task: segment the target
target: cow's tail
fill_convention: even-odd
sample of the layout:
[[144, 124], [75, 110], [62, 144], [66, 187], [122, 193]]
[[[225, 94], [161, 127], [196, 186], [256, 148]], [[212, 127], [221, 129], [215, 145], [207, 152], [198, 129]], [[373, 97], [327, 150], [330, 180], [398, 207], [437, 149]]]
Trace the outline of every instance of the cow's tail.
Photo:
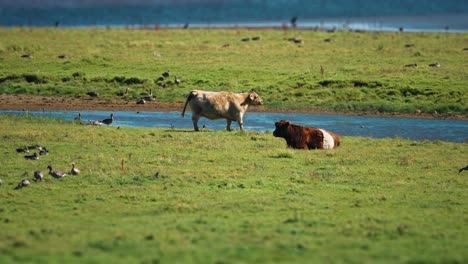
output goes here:
[[186, 110], [187, 105], [191, 99], [192, 100], [195, 96], [196, 98], [197, 93], [196, 91], [192, 90], [187, 97], [186, 101], [184, 105], [184, 107], [182, 112], [182, 116], [183, 118]]

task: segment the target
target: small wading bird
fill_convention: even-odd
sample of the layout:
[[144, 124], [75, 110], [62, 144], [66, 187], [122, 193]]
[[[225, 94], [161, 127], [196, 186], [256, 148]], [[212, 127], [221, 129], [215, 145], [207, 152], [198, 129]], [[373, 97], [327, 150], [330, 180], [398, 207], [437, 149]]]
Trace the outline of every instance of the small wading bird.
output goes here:
[[465, 170], [468, 170], [468, 165], [464, 167], [459, 170], [459, 174], [460, 173]]
[[81, 121], [81, 113], [78, 113], [78, 116], [73, 119], [74, 120]]
[[108, 125], [112, 124], [114, 120], [114, 116], [113, 112], [110, 116], [110, 118], [105, 119], [100, 122], [107, 125]]
[[50, 175], [55, 178], [62, 178], [66, 176], [67, 174], [67, 173], [60, 171], [53, 171], [52, 167], [51, 166], [50, 164], [47, 168], [49, 169], [49, 175]]
[[72, 167], [71, 171], [70, 171], [72, 175], [76, 175], [80, 173], [80, 170], [79, 169], [75, 167], [75, 163], [73, 163], [75, 162], [71, 163]]

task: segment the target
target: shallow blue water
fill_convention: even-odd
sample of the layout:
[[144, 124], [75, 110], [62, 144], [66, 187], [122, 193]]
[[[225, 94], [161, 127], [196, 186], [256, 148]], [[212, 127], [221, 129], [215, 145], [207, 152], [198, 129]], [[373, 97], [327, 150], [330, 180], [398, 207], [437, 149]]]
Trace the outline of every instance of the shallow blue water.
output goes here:
[[9, 1], [0, 1], [0, 24], [4, 26], [54, 26], [56, 22], [65, 27], [175, 27], [180, 27], [187, 23], [194, 27], [241, 26], [276, 26], [289, 25], [291, 18], [297, 17], [297, 27], [347, 28], [369, 30], [397, 30], [402, 26], [408, 31], [443, 31], [447, 29], [454, 31], [468, 31], [468, 5], [466, 0], [401, 0], [397, 1], [353, 0], [272, 0], [265, 1], [251, 0], [193, 0], [189, 1], [121, 0], [94, 1], [88, 0], [47, 0], [35, 1], [31, 0]]
[[[267, 131], [275, 131], [274, 123], [283, 119], [305, 126], [321, 128], [337, 133], [341, 135], [371, 137], [378, 138], [397, 137], [414, 140], [437, 140], [453, 142], [468, 142], [468, 121], [452, 120], [443, 120], [408, 118], [337, 115], [285, 113], [271, 113], [249, 112], [243, 117], [246, 130]], [[181, 113], [173, 111], [167, 112], [151, 112], [115, 111], [114, 116], [115, 120], [112, 126], [144, 127], [169, 127], [193, 129], [190, 112], [187, 112], [185, 117], [181, 118]], [[0, 112], [2, 114], [29, 115], [47, 117], [58, 117], [71, 120], [77, 116], [79, 112], [61, 111], [31, 111], [27, 112], [7, 110]], [[111, 112], [97, 111], [81, 111], [83, 123], [89, 120], [102, 120], [109, 117]], [[208, 129], [223, 130], [226, 126], [226, 120], [209, 120], [202, 117], [199, 122], [199, 128], [206, 124]], [[238, 129], [237, 123], [233, 122], [231, 128]]]

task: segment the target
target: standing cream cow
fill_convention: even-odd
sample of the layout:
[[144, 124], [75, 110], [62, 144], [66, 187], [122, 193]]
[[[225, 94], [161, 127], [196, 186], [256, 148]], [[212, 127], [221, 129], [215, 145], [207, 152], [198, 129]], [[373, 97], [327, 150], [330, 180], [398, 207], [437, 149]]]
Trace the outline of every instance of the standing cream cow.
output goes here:
[[241, 131], [244, 131], [243, 122], [243, 117], [249, 105], [260, 105], [264, 102], [257, 94], [256, 92], [252, 90], [247, 93], [214, 92], [196, 90], [192, 90], [188, 95], [182, 113], [183, 117], [188, 103], [189, 104], [192, 112], [192, 120], [195, 131], [199, 131], [198, 124], [198, 119], [202, 116], [212, 120], [215, 119], [219, 119], [223, 118], [227, 120], [227, 130], [231, 130], [230, 126], [232, 121], [237, 121]]

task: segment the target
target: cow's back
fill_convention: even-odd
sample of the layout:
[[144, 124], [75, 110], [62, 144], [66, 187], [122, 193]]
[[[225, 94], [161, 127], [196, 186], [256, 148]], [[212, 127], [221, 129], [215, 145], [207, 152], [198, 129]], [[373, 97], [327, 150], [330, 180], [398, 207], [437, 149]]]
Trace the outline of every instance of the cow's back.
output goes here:
[[191, 109], [200, 115], [210, 119], [227, 118], [235, 121], [236, 116], [234, 115], [240, 110], [235, 106], [239, 105], [240, 98], [236, 94], [225, 92], [216, 92], [200, 91], [196, 91], [197, 95], [193, 98], [189, 102]]

